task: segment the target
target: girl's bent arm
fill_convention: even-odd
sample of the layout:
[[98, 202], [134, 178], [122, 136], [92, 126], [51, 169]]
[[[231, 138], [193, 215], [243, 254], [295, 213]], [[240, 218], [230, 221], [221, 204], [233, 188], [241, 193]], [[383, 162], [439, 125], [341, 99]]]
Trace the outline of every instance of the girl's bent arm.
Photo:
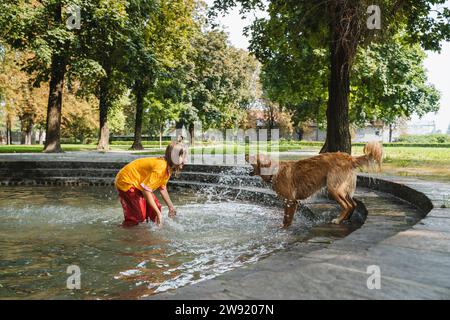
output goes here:
[[142, 193], [143, 193], [144, 197], [156, 214], [156, 222], [158, 226], [162, 224], [162, 215], [160, 211], [153, 198], [152, 192], [151, 191], [143, 190]]
[[174, 208], [173, 204], [171, 200], [168, 192], [166, 188], [164, 187], [165, 188], [160, 188], [160, 193], [163, 199], [167, 205], [169, 209], [169, 216], [171, 217], [175, 216], [176, 212]]

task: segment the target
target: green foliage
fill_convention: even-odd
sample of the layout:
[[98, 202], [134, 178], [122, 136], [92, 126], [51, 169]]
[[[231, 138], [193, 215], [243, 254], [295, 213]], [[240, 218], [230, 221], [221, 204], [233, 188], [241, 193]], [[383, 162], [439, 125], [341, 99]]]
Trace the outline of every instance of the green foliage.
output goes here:
[[126, 116], [124, 110], [131, 105], [130, 97], [127, 94], [123, 94], [120, 98], [115, 100], [112, 104], [108, 111], [108, 125], [111, 134], [123, 134], [125, 130], [126, 122]]
[[[278, 6], [274, 3], [269, 8], [272, 13], [269, 19], [261, 19], [256, 21], [252, 28], [253, 36], [250, 48], [263, 63], [261, 78], [264, 92], [269, 98], [294, 112], [294, 123], [312, 120], [323, 126], [326, 120], [329, 73], [329, 51], [314, 38], [291, 36], [296, 34], [293, 14], [288, 7]], [[408, 118], [413, 114], [422, 115], [439, 109], [439, 93], [433, 86], [427, 83], [426, 71], [423, 65], [425, 54], [418, 44], [409, 44], [407, 38], [404, 31], [380, 41], [375, 41], [359, 47], [353, 66], [351, 79], [350, 112], [350, 121], [362, 126], [369, 121], [381, 120], [386, 123], [393, 123], [399, 118]], [[317, 35], [324, 31], [317, 30]]]
[[62, 128], [61, 133], [62, 137], [69, 141], [82, 144], [86, 142], [87, 139], [92, 139], [95, 135], [97, 130], [92, 127], [92, 123], [83, 115], [75, 113], [70, 113], [66, 116], [62, 118]]
[[192, 51], [190, 55], [193, 64], [186, 66], [186, 89], [188, 93], [188, 100], [196, 110], [199, 118], [205, 128], [210, 127], [222, 128], [235, 126], [244, 117], [244, 109], [248, 107], [254, 99], [255, 74], [257, 67], [257, 63], [255, 59], [244, 51], [228, 46], [226, 33], [219, 31], [207, 31], [203, 33], [199, 32], [192, 40]]
[[[0, 39], [10, 44], [14, 49], [32, 51], [33, 55], [23, 66], [26, 71], [33, 75], [35, 87], [42, 82], [48, 82], [50, 75], [52, 57], [58, 56], [63, 58], [68, 65], [67, 69], [72, 76], [78, 76], [78, 79], [96, 79], [103, 73], [98, 67], [97, 62], [86, 57], [85, 52], [86, 38], [82, 36], [87, 27], [89, 12], [86, 8], [92, 8], [92, 1], [85, 0], [67, 1], [53, 0], [39, 1], [16, 0], [18, 1], [5, 1], [0, 4]], [[67, 16], [65, 10], [67, 4], [78, 4], [82, 9], [83, 24], [80, 30], [68, 30], [65, 23]], [[96, 38], [88, 40], [96, 42]], [[59, 10], [60, 14], [56, 14]]]
[[398, 35], [384, 43], [374, 43], [366, 48], [361, 48], [356, 56], [351, 84], [351, 116], [352, 122], [363, 125], [369, 121], [380, 120], [387, 124], [393, 124], [399, 118], [409, 119], [414, 114], [421, 116], [429, 112], [438, 112], [440, 95], [433, 85], [427, 83], [427, 77], [423, 62], [426, 56], [418, 44], [412, 45], [405, 42], [403, 36]]
[[[408, 0], [404, 1], [384, 0], [375, 2], [381, 9], [381, 30], [373, 30], [367, 27], [367, 7], [375, 3], [369, 0], [353, 1], [331, 0], [327, 1], [293, 0], [282, 1], [274, 0], [215, 0], [212, 10], [212, 15], [229, 10], [238, 4], [242, 6], [241, 13], [245, 13], [257, 7], [267, 6], [269, 18], [256, 20], [247, 31], [252, 34], [251, 50], [265, 66], [264, 82], [270, 98], [294, 110], [297, 119], [314, 119], [319, 122], [323, 117], [323, 92], [327, 89], [327, 140], [323, 151], [351, 150], [350, 135], [349, 100], [353, 97], [348, 94], [351, 78], [351, 69], [355, 62], [357, 53], [376, 43], [384, 44], [393, 42], [398, 34], [403, 31], [402, 40], [409, 44], [420, 44], [423, 49], [439, 50], [441, 41], [450, 39], [450, 9], [434, 8], [446, 0]], [[382, 119], [393, 123], [393, 118], [404, 115], [408, 117], [412, 112], [433, 110], [437, 108], [438, 93], [432, 87], [425, 85], [419, 70], [415, 74], [403, 76], [392, 74], [379, 84], [376, 93], [377, 108]], [[326, 70], [322, 70], [323, 62], [318, 59], [314, 61], [314, 50], [325, 51], [328, 58]], [[400, 87], [413, 84], [406, 100], [401, 97]], [[360, 112], [352, 117], [361, 121], [366, 118], [366, 113]], [[315, 79], [314, 76], [327, 80], [327, 70], [329, 74], [329, 83]], [[392, 88], [393, 92], [385, 92], [391, 83], [397, 84]], [[414, 108], [413, 103], [419, 104], [419, 108]], [[363, 106], [359, 104], [359, 110], [364, 110]], [[294, 94], [301, 91], [301, 96]], [[365, 83], [355, 83], [359, 86]], [[387, 59], [385, 65], [390, 63]], [[283, 91], [287, 92], [287, 98]]]
[[[398, 36], [385, 43], [374, 43], [365, 48], [359, 49], [353, 68], [351, 80], [350, 113], [351, 122], [361, 126], [370, 121], [380, 120], [387, 124], [393, 123], [399, 118], [409, 118], [414, 114], [421, 116], [429, 112], [436, 112], [439, 108], [439, 101], [440, 95], [433, 85], [427, 83], [426, 71], [423, 65], [425, 53], [418, 45], [411, 45], [406, 43]], [[272, 48], [274, 54], [265, 62], [261, 77], [264, 91], [270, 99], [293, 111], [295, 122], [311, 120], [323, 125], [326, 119], [325, 115], [329, 72], [326, 62], [328, 54], [323, 50], [314, 50], [305, 45], [299, 59], [292, 59], [291, 55], [279, 53], [276, 48]]]
[[157, 93], [152, 92], [145, 100], [146, 111], [144, 117], [144, 122], [149, 130], [149, 133], [153, 136], [157, 136], [162, 135], [165, 124], [169, 121], [174, 121], [178, 120], [181, 112], [185, 111], [185, 104], [181, 102], [175, 102], [170, 98], [165, 98], [156, 94]]

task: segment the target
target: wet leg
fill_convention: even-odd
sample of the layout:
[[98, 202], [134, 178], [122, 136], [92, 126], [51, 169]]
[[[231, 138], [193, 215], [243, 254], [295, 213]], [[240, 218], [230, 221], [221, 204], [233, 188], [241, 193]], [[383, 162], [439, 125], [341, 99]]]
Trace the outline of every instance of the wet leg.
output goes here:
[[332, 223], [336, 224], [340, 224], [345, 218], [348, 214], [348, 213], [351, 209], [347, 202], [345, 200], [345, 196], [342, 195], [334, 192], [330, 192], [329, 190], [329, 192], [333, 199], [335, 199], [338, 204], [340, 205], [341, 209], [341, 210], [338, 217], [332, 220]]
[[298, 206], [298, 203], [295, 201], [287, 201], [284, 206], [284, 211], [283, 228], [286, 228], [290, 226], [292, 222], [293, 218]]

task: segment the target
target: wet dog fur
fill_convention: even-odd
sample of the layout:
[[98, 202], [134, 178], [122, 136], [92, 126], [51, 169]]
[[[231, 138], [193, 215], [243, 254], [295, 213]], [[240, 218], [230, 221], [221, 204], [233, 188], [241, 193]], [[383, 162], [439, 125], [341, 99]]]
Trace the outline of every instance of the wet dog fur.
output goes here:
[[261, 154], [254, 156], [246, 156], [246, 160], [253, 168], [252, 175], [258, 175], [265, 181], [271, 183], [273, 189], [284, 202], [284, 212], [283, 227], [286, 228], [291, 225], [293, 218], [298, 206], [298, 201], [306, 199], [325, 187], [331, 197], [342, 207], [338, 217], [332, 220], [332, 223], [339, 224], [350, 217], [357, 205], [353, 197], [356, 186], [356, 175], [354, 170], [359, 167], [368, 167], [373, 164], [377, 164], [380, 171], [383, 152], [381, 144], [377, 142], [368, 142], [364, 148], [364, 155], [355, 157], [343, 152], [325, 153], [307, 159], [296, 161], [272, 161], [269, 156]]

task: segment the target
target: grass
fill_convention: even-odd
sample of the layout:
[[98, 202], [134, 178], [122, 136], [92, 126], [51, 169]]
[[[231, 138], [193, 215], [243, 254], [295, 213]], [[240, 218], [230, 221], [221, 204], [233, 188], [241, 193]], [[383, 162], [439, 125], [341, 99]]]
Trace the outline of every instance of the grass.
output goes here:
[[[432, 180], [446, 181], [450, 181], [450, 147], [443, 148], [429, 147], [395, 147], [385, 146], [384, 149], [385, 156], [383, 162], [383, 172], [387, 174], [416, 177]], [[357, 146], [353, 148], [353, 154], [362, 154], [362, 147]]]

